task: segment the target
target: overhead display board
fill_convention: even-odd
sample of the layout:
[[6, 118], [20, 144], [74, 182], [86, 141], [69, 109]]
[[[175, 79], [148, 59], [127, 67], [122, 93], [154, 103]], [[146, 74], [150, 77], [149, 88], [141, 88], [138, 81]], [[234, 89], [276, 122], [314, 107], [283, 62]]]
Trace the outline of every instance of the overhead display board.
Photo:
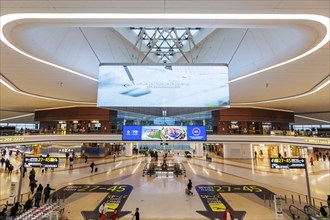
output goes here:
[[123, 128], [122, 141], [132, 141], [136, 140], [141, 141], [150, 141], [154, 140], [159, 141], [206, 141], [206, 128], [203, 126], [124, 126]]
[[275, 169], [305, 169], [306, 167], [306, 163], [305, 158], [271, 158], [270, 161], [270, 168]]
[[24, 167], [29, 168], [35, 167], [36, 168], [41, 168], [39, 167], [48, 168], [58, 168], [59, 160], [59, 158], [57, 157], [25, 157], [24, 160]]
[[97, 104], [98, 107], [209, 107], [228, 108], [230, 103], [228, 75], [228, 66], [217, 64], [193, 65], [174, 65], [170, 64], [152, 65], [134, 65], [130, 64], [124, 65], [119, 65], [101, 64], [99, 70]]

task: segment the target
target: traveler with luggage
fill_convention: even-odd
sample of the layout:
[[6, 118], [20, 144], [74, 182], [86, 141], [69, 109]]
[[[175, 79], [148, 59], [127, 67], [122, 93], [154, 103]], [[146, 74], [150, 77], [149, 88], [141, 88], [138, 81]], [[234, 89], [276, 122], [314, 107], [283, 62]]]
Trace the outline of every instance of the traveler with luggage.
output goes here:
[[91, 173], [95, 171], [94, 170], [95, 164], [93, 160], [92, 163], [90, 165], [91, 169]]
[[192, 189], [192, 182], [190, 178], [189, 181], [187, 185], [187, 189], [188, 189], [187, 195], [193, 195], [193, 192], [191, 191]]

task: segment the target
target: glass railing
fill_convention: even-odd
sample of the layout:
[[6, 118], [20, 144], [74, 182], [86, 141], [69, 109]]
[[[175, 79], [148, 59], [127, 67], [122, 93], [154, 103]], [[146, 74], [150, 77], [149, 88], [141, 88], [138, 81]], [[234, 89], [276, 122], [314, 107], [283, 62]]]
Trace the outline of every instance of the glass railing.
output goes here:
[[[301, 132], [287, 131], [273, 130], [269, 132], [265, 132], [258, 130], [249, 131], [233, 130], [235, 131], [223, 132], [207, 131], [207, 135], [242, 135], [273, 136], [277, 136], [300, 137], [305, 137], [326, 138], [330, 138], [330, 133], [322, 133], [322, 135], [317, 135], [319, 134]], [[16, 131], [17, 132], [4, 133], [0, 133], [0, 136], [13, 136], [36, 135], [66, 135], [70, 134], [77, 135], [92, 135], [103, 134], [101, 135], [108, 134], [117, 134], [121, 135], [123, 131], [119, 130], [114, 129], [110, 130], [109, 129], [106, 133], [98, 130], [89, 131], [69, 132], [65, 130], [44, 131], [40, 130], [36, 130], [24, 132]]]

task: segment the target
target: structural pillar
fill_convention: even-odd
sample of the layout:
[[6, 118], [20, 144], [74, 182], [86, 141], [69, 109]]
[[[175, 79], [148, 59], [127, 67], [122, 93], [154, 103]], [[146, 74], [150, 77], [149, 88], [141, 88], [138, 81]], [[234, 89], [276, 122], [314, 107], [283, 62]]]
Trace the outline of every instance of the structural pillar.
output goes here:
[[128, 157], [132, 157], [133, 145], [133, 143], [131, 142], [127, 142], [126, 145], [125, 152], [125, 156]]
[[195, 156], [198, 157], [202, 157], [203, 155], [203, 144], [201, 143], [195, 143]]

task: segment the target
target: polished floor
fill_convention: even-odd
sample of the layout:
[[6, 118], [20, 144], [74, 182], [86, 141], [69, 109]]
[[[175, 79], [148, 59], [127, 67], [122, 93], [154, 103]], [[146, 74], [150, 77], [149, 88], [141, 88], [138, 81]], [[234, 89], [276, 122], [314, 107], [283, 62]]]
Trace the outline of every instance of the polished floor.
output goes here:
[[[93, 159], [98, 168], [98, 173], [92, 173], [89, 165], [91, 159], [86, 163], [82, 160], [76, 160], [73, 169], [69, 169], [68, 162], [63, 158], [60, 163], [60, 167], [53, 171], [49, 170], [44, 174], [37, 168], [36, 179], [44, 186], [49, 183], [53, 188], [58, 189], [68, 185], [81, 184], [119, 184], [132, 185], [133, 189], [121, 211], [134, 211], [136, 207], [140, 208], [141, 219], [208, 219], [195, 211], [205, 211], [206, 209], [200, 197], [196, 191], [195, 186], [200, 185], [256, 185], [267, 189], [286, 198], [285, 209], [293, 201], [295, 205], [302, 206], [306, 201], [307, 188], [304, 170], [275, 170], [269, 168], [269, 160], [260, 158], [251, 160], [232, 160], [213, 157], [212, 163], [207, 161], [203, 158], [187, 158], [180, 156], [172, 157], [173, 161], [183, 163], [187, 172], [187, 177], [182, 176], [176, 177], [169, 175], [161, 174], [157, 176], [148, 176], [142, 177], [142, 171], [146, 162], [150, 161], [150, 157], [138, 156], [131, 157], [118, 157], [114, 162], [112, 157], [101, 159]], [[275, 219], [274, 204], [266, 199], [261, 199], [253, 194], [241, 193], [221, 193], [223, 198], [233, 209], [246, 212], [244, 219]], [[330, 195], [330, 161], [315, 161], [314, 166], [308, 165], [311, 192], [315, 205], [326, 204], [326, 195]], [[83, 219], [81, 211], [93, 211], [107, 194], [101, 193], [85, 193], [75, 194], [67, 199], [62, 204], [65, 208], [65, 216], [70, 220]], [[10, 183], [19, 180], [19, 175], [16, 171], [20, 164], [20, 160], [12, 156], [10, 160], [14, 166], [14, 172], [10, 176], [1, 166], [0, 171], [0, 183], [1, 189], [0, 200], [2, 204], [6, 202], [9, 195]], [[27, 174], [23, 180], [22, 191], [24, 198], [28, 196], [29, 188], [28, 170]], [[184, 193], [188, 180], [192, 179], [194, 196], [189, 196]], [[126, 215], [120, 219], [132, 219], [131, 215]]]

